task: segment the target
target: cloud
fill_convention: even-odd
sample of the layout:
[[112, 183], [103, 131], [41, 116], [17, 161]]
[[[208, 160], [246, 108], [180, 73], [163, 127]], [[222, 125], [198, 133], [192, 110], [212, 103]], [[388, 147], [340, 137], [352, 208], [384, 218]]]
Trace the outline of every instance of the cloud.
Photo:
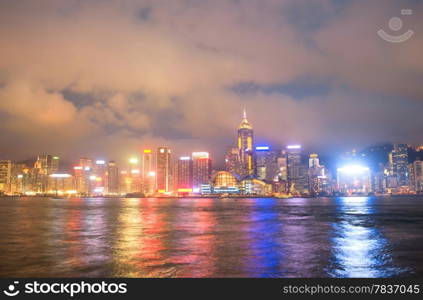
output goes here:
[[[39, 1], [5, 1], [0, 4], [0, 125], [7, 131], [0, 135], [8, 145], [1, 156], [21, 159], [38, 151], [54, 151], [71, 159], [79, 155], [102, 155], [117, 159], [145, 147], [167, 145], [184, 154], [196, 150], [210, 150], [218, 162], [228, 146], [233, 144], [242, 109], [246, 107], [255, 127], [257, 139], [279, 145], [295, 140], [323, 150], [333, 144], [339, 147], [404, 138], [405, 142], [419, 142], [422, 137], [416, 129], [421, 125], [419, 113], [422, 107], [422, 87], [423, 63], [420, 58], [423, 41], [417, 31], [423, 25], [417, 15], [404, 17], [404, 25], [416, 31], [415, 36], [405, 44], [391, 45], [376, 36], [378, 28], [386, 28], [390, 17], [398, 14], [401, 8], [396, 1], [385, 1], [383, 7], [376, 1], [345, 1], [315, 0], [312, 5], [304, 0], [198, 1], [179, 0], [171, 1], [100, 1], [44, 0]], [[259, 89], [240, 93], [231, 88], [243, 83], [252, 83]], [[304, 77], [324, 84], [323, 92], [317, 94]], [[422, 10], [422, 4], [406, 2], [416, 12]], [[271, 85], [285, 89], [267, 89]]]

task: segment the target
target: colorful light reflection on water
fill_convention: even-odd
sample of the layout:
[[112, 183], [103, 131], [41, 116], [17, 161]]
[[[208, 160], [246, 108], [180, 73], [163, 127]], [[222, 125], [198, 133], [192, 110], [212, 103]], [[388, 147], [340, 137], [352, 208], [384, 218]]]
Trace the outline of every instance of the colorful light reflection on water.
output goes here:
[[243, 199], [104, 199], [0, 198], [0, 277], [374, 277], [423, 276], [423, 213], [422, 198], [364, 198], [275, 199], [271, 198]]

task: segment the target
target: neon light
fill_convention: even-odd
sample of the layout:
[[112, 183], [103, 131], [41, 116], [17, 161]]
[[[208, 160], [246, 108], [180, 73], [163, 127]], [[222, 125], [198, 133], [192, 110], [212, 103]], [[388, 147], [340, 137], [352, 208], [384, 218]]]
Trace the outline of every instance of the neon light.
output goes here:
[[268, 146], [258, 146], [255, 148], [257, 151], [261, 151], [270, 150], [270, 147]]
[[136, 169], [135, 170], [131, 170], [131, 174], [139, 174], [140, 172], [140, 170]]
[[369, 168], [364, 166], [356, 165], [348, 165], [350, 166], [345, 166], [341, 168], [338, 168], [337, 171], [340, 172], [350, 174], [358, 174], [366, 172], [370, 171], [369, 170]]
[[98, 165], [104, 165], [105, 163], [105, 161], [103, 160], [97, 160], [96, 163]]
[[145, 154], [149, 153], [152, 153], [152, 150], [150, 149], [144, 149], [143, 153], [147, 153]]
[[183, 160], [189, 160], [192, 158], [188, 157], [184, 156], [185, 157], [181, 157], [178, 159]]
[[192, 154], [192, 158], [194, 159], [203, 158], [209, 158], [209, 153], [207, 152], [193, 152]]
[[179, 191], [177, 192], [192, 192], [193, 190], [189, 188], [181, 188], [177, 190]]
[[153, 171], [149, 171], [151, 172], [148, 172], [148, 176], [153, 177], [157, 174]]
[[138, 163], [138, 159], [136, 158], [130, 158], [129, 161], [129, 163], [133, 164], [137, 164]]
[[288, 144], [287, 149], [301, 149], [301, 145], [289, 145]]
[[74, 170], [82, 170], [82, 166], [76, 166], [75, 165]]
[[51, 174], [50, 177], [57, 178], [68, 178], [72, 176], [69, 174]]

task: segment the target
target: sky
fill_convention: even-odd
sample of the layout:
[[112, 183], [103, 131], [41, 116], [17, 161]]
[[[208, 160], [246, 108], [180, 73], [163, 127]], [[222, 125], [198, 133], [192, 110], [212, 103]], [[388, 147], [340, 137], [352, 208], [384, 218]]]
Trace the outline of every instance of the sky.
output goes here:
[[[115, 160], [138, 154], [144, 148], [171, 147], [176, 155], [185, 155], [195, 151], [209, 151], [218, 165], [228, 147], [235, 146], [237, 129], [244, 107], [254, 128], [256, 144], [269, 144], [278, 148], [290, 143], [301, 143], [307, 150], [325, 153], [363, 147], [384, 142], [423, 144], [423, 1], [329, 0], [113, 0], [2, 0], [0, 8], [0, 158], [19, 160], [31, 158], [40, 153], [51, 153], [70, 160], [85, 156]], [[384, 41], [376, 34], [381, 29], [394, 36], [412, 29], [415, 33], [408, 41], [394, 44]], [[404, 27], [396, 33], [387, 26], [391, 17], [400, 17]], [[413, 9], [413, 15], [401, 16], [401, 9]]]

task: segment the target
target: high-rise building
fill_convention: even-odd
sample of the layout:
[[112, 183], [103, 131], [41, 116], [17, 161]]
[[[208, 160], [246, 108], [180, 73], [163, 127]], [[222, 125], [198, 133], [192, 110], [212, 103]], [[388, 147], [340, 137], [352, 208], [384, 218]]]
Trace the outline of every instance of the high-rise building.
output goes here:
[[309, 168], [316, 168], [320, 166], [319, 158], [317, 154], [310, 154], [309, 159]]
[[277, 151], [271, 150], [269, 146], [255, 146], [256, 177], [261, 180], [264, 180], [270, 182], [274, 181], [278, 176], [278, 155]]
[[171, 185], [172, 180], [171, 175], [172, 177], [171, 168], [171, 150], [166, 147], [159, 147], [157, 151], [156, 168], [156, 190], [160, 193], [170, 192], [172, 188]]
[[308, 170], [307, 166], [302, 164], [301, 157], [301, 145], [288, 145], [287, 148], [287, 160], [288, 182], [288, 191], [293, 194], [306, 194], [309, 192], [308, 183]]
[[419, 193], [423, 192], [423, 161], [417, 160], [418, 161], [414, 161], [412, 165], [413, 177], [412, 175], [413, 180], [413, 184], [415, 192]]
[[193, 185], [193, 163], [191, 157], [187, 156], [183, 156], [178, 159], [176, 169], [176, 190], [178, 191], [187, 192], [192, 191]]
[[253, 129], [252, 125], [248, 122], [245, 109], [244, 112], [243, 117], [240, 125], [238, 131], [238, 146], [240, 167], [239, 174], [242, 177], [253, 175], [255, 170], [254, 161], [254, 154], [253, 143], [254, 145], [253, 136]]
[[405, 144], [394, 144], [394, 147], [390, 155], [390, 159], [391, 169], [392, 174], [396, 179], [397, 188], [401, 187], [408, 186], [408, 146]]
[[226, 171], [231, 173], [233, 174], [240, 175], [241, 171], [240, 170], [240, 166], [239, 149], [237, 148], [229, 148], [226, 154], [225, 159], [225, 165]]
[[150, 195], [154, 193], [156, 180], [155, 179], [155, 173], [156, 175], [155, 168], [153, 162], [153, 151], [150, 149], [144, 149], [142, 155], [142, 171], [143, 189], [143, 193], [147, 195]]
[[118, 194], [119, 192], [119, 171], [117, 166], [115, 162], [113, 161], [109, 161], [107, 165], [107, 177], [108, 185], [107, 183], [108, 189], [108, 194]]
[[93, 166], [92, 175], [90, 175], [91, 183], [91, 189], [92, 187], [91, 193], [102, 195], [106, 193], [107, 189], [107, 165], [105, 160], [101, 159], [97, 159], [94, 164]]
[[49, 174], [57, 173], [59, 169], [59, 158], [58, 156], [46, 155], [39, 155], [36, 162], [35, 163], [35, 168], [39, 169], [40, 174], [51, 175]]
[[310, 194], [313, 195], [327, 194], [331, 192], [330, 183], [330, 178], [328, 170], [324, 166], [320, 164], [319, 158], [317, 154], [310, 154], [309, 161], [309, 170], [308, 168], [309, 184]]
[[12, 161], [10, 160], [0, 160], [0, 192], [8, 193], [10, 191], [11, 185], [12, 165]]
[[205, 184], [209, 184], [211, 177], [211, 160], [209, 157], [209, 153], [207, 152], [193, 152], [192, 155], [192, 160], [193, 168], [192, 166], [193, 182], [193, 187], [194, 191], [195, 191], [201, 187], [201, 185]]
[[49, 179], [49, 175], [53, 174], [58, 172], [59, 166], [59, 157], [57, 156], [43, 154], [38, 156], [36, 161], [34, 165], [33, 176], [32, 175], [34, 191], [38, 193], [46, 193], [48, 188]]

